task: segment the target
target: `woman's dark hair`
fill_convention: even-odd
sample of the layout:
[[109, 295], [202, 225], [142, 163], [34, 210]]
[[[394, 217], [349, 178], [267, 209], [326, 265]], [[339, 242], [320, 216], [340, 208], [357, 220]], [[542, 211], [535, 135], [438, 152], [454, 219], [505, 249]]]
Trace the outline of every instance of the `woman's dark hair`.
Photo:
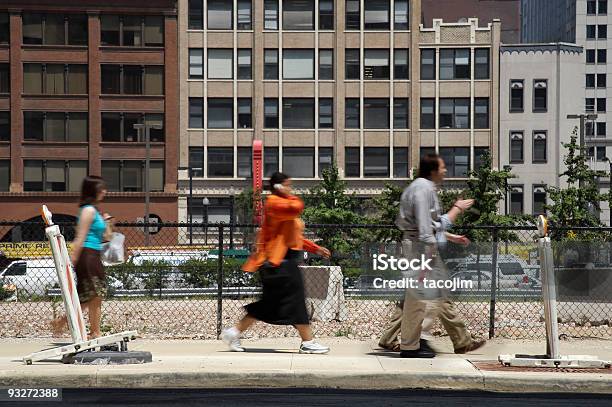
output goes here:
[[81, 195], [79, 205], [80, 207], [86, 205], [91, 205], [96, 204], [98, 193], [107, 187], [102, 177], [96, 176], [88, 176], [83, 179], [81, 190]]
[[440, 165], [440, 161], [441, 157], [437, 154], [430, 153], [421, 157], [419, 167], [418, 173], [418, 177], [425, 178], [429, 179], [434, 171], [438, 170]]
[[286, 180], [290, 178], [289, 176], [283, 173], [279, 172], [276, 172], [271, 175], [269, 182], [268, 189], [273, 193], [277, 192], [273, 185], [280, 184], [281, 184]]

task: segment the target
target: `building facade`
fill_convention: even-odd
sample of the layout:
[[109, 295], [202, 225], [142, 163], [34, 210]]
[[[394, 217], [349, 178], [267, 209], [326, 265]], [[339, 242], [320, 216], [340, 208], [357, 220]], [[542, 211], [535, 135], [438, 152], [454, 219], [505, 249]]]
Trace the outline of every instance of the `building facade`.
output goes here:
[[544, 206], [547, 202], [546, 187], [563, 187], [562, 180], [557, 176], [565, 170], [563, 162], [564, 151], [562, 144], [570, 141], [570, 137], [576, 125], [575, 121], [567, 120], [565, 116], [581, 111], [582, 101], [574, 95], [581, 93], [581, 82], [575, 79], [581, 77], [584, 57], [582, 47], [571, 44], [555, 43], [557, 44], [532, 44], [502, 45], [500, 51], [500, 156], [500, 168], [509, 165], [516, 178], [509, 180], [510, 188], [504, 210], [509, 213], [534, 215], [545, 214]]
[[297, 190], [304, 190], [320, 180], [322, 170], [335, 162], [350, 191], [360, 196], [372, 196], [383, 190], [385, 182], [405, 183], [422, 153], [436, 150], [447, 159], [450, 179], [461, 183], [487, 149], [497, 165], [497, 125], [500, 22], [494, 21], [481, 28], [475, 18], [458, 24], [434, 20], [428, 29], [422, 26], [420, 1], [268, 0], [257, 2], [245, 0], [179, 0], [180, 120], [180, 168], [186, 168], [179, 172], [179, 219], [187, 219], [189, 194], [193, 197], [191, 211], [194, 220], [231, 221], [233, 196], [251, 183], [251, 147], [253, 140], [263, 140], [265, 177], [278, 169], [292, 175]]
[[[163, 125], [163, 129], [151, 130], [150, 158], [151, 212], [163, 221], [176, 220], [177, 203], [178, 95], [178, 58], [177, 13], [175, 2], [170, 0], [125, 1], [113, 0], [82, 0], [78, 2], [39, 0], [7, 0], [0, 3], [0, 192], [0, 205], [3, 209], [2, 219], [21, 221], [37, 218], [41, 204], [46, 203], [55, 214], [71, 217], [77, 214], [81, 180], [88, 174], [104, 176], [110, 190], [103, 208], [120, 220], [135, 221], [144, 217], [144, 173], [146, 153], [144, 135], [132, 126], [139, 123]], [[19, 241], [19, 230], [12, 230], [12, 239]]]

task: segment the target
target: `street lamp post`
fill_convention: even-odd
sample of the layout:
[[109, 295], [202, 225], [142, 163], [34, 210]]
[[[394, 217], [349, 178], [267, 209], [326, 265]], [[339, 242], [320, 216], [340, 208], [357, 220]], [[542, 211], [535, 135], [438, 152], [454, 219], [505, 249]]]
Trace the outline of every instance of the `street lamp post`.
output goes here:
[[[508, 177], [505, 177], [504, 182], [504, 212], [507, 217], [509, 212], [508, 197], [509, 188], [508, 183]], [[504, 165], [503, 168], [504, 171], [509, 173], [511, 171], [512, 167], [509, 165]], [[507, 256], [508, 252], [508, 239], [505, 239], [505, 253]]]
[[[208, 243], [208, 206], [210, 202], [208, 198], [204, 197], [202, 201], [205, 210], [204, 211], [205, 232], [205, 245], [209, 244]], [[221, 241], [220, 244], [222, 243]]]
[[133, 128], [139, 132], [144, 131], [146, 155], [145, 164], [144, 186], [145, 192], [145, 213], [144, 220], [145, 246], [149, 246], [150, 240], [149, 224], [150, 206], [150, 174], [149, 176], [150, 168], [150, 129], [163, 130], [163, 124], [155, 123], [144, 123], [138, 123], [133, 125]]
[[192, 206], [193, 202], [193, 175], [194, 171], [201, 171], [203, 168], [195, 167], [179, 167], [178, 170], [187, 170], [189, 177], [189, 194], [187, 204], [187, 211], [189, 226], [189, 244], [192, 245], [193, 243], [193, 210]]
[[[582, 154], [582, 150], [585, 145], [585, 124], [586, 120], [593, 120], [597, 119], [598, 115], [594, 113], [587, 114], [568, 114], [567, 119], [580, 119], [579, 137], [580, 135], [579, 142], [579, 146], [581, 150], [580, 154]], [[582, 188], [582, 182], [580, 179], [579, 183], [579, 187]]]

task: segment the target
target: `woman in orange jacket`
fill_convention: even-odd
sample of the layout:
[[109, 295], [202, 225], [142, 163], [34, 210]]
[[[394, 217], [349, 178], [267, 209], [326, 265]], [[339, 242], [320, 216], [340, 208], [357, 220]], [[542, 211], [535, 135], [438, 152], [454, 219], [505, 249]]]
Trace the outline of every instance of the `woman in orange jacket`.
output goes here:
[[245, 306], [247, 314], [236, 326], [223, 330], [221, 337], [229, 346], [232, 351], [244, 352], [240, 342], [240, 335], [257, 320], [278, 325], [294, 325], [302, 338], [300, 353], [327, 353], [329, 348], [316, 342], [313, 338], [305, 303], [304, 285], [301, 272], [298, 267], [298, 260], [302, 250], [317, 254], [326, 258], [330, 258], [330, 251], [304, 238], [303, 233], [304, 224], [299, 218], [304, 208], [304, 203], [297, 197], [291, 193], [291, 180], [287, 175], [277, 172], [270, 179], [270, 194], [267, 198], [264, 207], [264, 221], [257, 237], [256, 250], [241, 268], [248, 272], [260, 271], [263, 290], [261, 300]]

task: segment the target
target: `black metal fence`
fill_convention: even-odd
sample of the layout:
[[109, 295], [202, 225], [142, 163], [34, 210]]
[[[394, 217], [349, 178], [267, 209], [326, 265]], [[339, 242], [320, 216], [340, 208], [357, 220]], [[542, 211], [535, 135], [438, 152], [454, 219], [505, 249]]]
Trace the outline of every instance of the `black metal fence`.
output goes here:
[[[243, 306], [257, 298], [261, 291], [258, 273], [244, 273], [239, 269], [251, 250], [255, 235], [253, 225], [201, 224], [150, 224], [148, 239], [142, 224], [118, 223], [114, 230], [125, 235], [126, 263], [106, 267], [108, 290], [103, 306], [102, 329], [107, 332], [135, 329], [148, 338], [216, 338], [223, 327], [233, 324], [243, 315]], [[452, 278], [472, 284], [451, 290], [451, 297], [471, 332], [484, 337], [543, 338], [545, 334], [536, 233], [532, 227], [473, 227], [458, 232], [479, 235], [483, 241], [461, 247], [448, 244], [441, 252]], [[309, 310], [316, 335], [370, 338], [379, 336], [398, 299], [397, 291], [377, 287], [374, 280], [385, 274], [372, 269], [372, 259], [375, 254], [392, 254], [398, 251], [397, 243], [381, 243], [380, 236], [394, 226], [387, 225], [308, 225], [306, 231], [307, 238], [329, 242], [333, 249], [332, 258], [327, 261], [312, 255], [305, 256], [303, 270]], [[0, 337], [50, 336], [49, 320], [64, 311], [53, 262], [42, 223], [0, 222]], [[565, 240], [554, 244], [559, 300], [559, 331], [566, 337], [612, 338], [612, 251], [608, 229], [590, 229], [591, 241]], [[296, 335], [292, 327], [257, 324], [248, 334], [254, 337]], [[62, 232], [70, 239], [74, 234], [74, 224], [61, 224]], [[446, 334], [441, 325], [437, 325], [433, 334]]]

